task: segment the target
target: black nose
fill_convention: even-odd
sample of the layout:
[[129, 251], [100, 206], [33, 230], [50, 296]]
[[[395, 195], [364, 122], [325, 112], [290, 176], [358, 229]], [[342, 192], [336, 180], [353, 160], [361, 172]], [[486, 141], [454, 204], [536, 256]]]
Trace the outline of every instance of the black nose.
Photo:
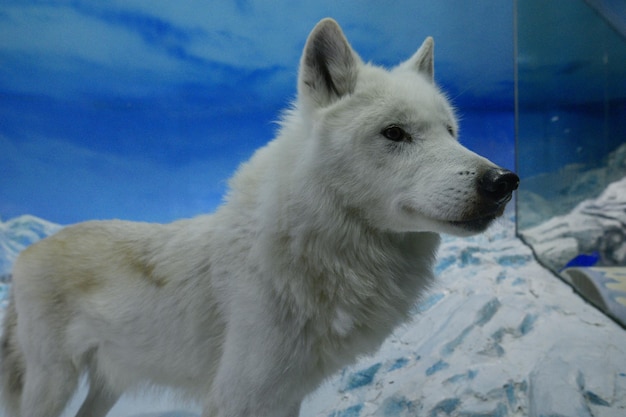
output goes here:
[[520, 181], [519, 177], [514, 173], [508, 170], [500, 168], [491, 168], [484, 173], [479, 179], [479, 188], [483, 195], [497, 203], [504, 203], [510, 199], [513, 191], [517, 189]]

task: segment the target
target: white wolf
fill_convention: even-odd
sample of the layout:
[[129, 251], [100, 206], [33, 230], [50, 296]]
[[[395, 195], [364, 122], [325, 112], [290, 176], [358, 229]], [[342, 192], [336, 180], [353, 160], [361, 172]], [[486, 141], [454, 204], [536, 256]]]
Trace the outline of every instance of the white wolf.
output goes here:
[[375, 350], [396, 326], [406, 320], [411, 307], [433, 280], [432, 268], [441, 232], [467, 236], [484, 230], [504, 209], [519, 181], [516, 175], [463, 148], [456, 140], [457, 128], [453, 110], [433, 81], [433, 41], [429, 37], [409, 60], [389, 71], [363, 62], [353, 50], [335, 21], [325, 18], [311, 32], [301, 57], [296, 104], [285, 114], [278, 137], [256, 153], [235, 175], [225, 204], [213, 215], [161, 225], [115, 221], [89, 222], [68, 227], [24, 251], [15, 264], [13, 296], [7, 312], [1, 349], [4, 402], [13, 417], [55, 417], [61, 413], [85, 371], [91, 387], [78, 416], [103, 417], [126, 389], [147, 386], [172, 386], [201, 401], [204, 417], [297, 417], [302, 399], [328, 376], [361, 355]]

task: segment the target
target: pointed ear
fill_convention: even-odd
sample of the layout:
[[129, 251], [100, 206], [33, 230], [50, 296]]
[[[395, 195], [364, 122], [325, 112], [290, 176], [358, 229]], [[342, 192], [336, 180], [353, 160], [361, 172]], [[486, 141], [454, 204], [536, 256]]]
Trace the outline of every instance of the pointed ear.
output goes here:
[[401, 65], [401, 67], [414, 70], [426, 76], [430, 81], [434, 82], [434, 41], [432, 37], [427, 37], [421, 46], [412, 57]]
[[311, 100], [313, 105], [319, 107], [325, 106], [345, 95], [353, 92], [356, 84], [357, 74], [361, 60], [351, 47], [338, 24], [333, 20], [328, 18], [319, 22], [308, 37], [300, 63], [298, 86], [298, 95], [300, 99]]

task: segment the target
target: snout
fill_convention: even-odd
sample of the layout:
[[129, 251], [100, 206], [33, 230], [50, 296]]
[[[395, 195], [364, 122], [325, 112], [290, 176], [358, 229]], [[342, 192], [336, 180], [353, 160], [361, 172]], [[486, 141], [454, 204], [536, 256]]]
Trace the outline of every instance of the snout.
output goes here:
[[512, 196], [512, 192], [518, 188], [520, 178], [514, 173], [505, 169], [497, 167], [488, 169], [478, 180], [478, 188], [483, 197], [498, 205], [504, 204], [510, 200]]
[[476, 233], [480, 232], [486, 229], [492, 221], [503, 213], [506, 205], [511, 200], [513, 191], [517, 189], [520, 181], [518, 176], [514, 173], [508, 170], [497, 167], [493, 167], [488, 169], [478, 177], [477, 184], [478, 193], [483, 197], [474, 202], [465, 213], [462, 219], [450, 222], [459, 230], [463, 231], [464, 235]]

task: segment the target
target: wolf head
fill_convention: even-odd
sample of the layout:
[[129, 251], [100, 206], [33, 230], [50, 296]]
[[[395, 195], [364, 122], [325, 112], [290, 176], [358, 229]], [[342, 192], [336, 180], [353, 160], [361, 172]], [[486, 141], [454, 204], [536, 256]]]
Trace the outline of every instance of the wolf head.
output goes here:
[[340, 206], [350, 210], [375, 228], [399, 232], [424, 231], [468, 235], [483, 231], [504, 209], [519, 181], [517, 176], [461, 146], [457, 140], [458, 128], [453, 108], [434, 83], [433, 38], [427, 38], [417, 52], [405, 62], [390, 70], [364, 63], [350, 45], [336, 22], [326, 18], [316, 26], [308, 38], [300, 63], [297, 108], [308, 125], [307, 162], [308, 172]]

